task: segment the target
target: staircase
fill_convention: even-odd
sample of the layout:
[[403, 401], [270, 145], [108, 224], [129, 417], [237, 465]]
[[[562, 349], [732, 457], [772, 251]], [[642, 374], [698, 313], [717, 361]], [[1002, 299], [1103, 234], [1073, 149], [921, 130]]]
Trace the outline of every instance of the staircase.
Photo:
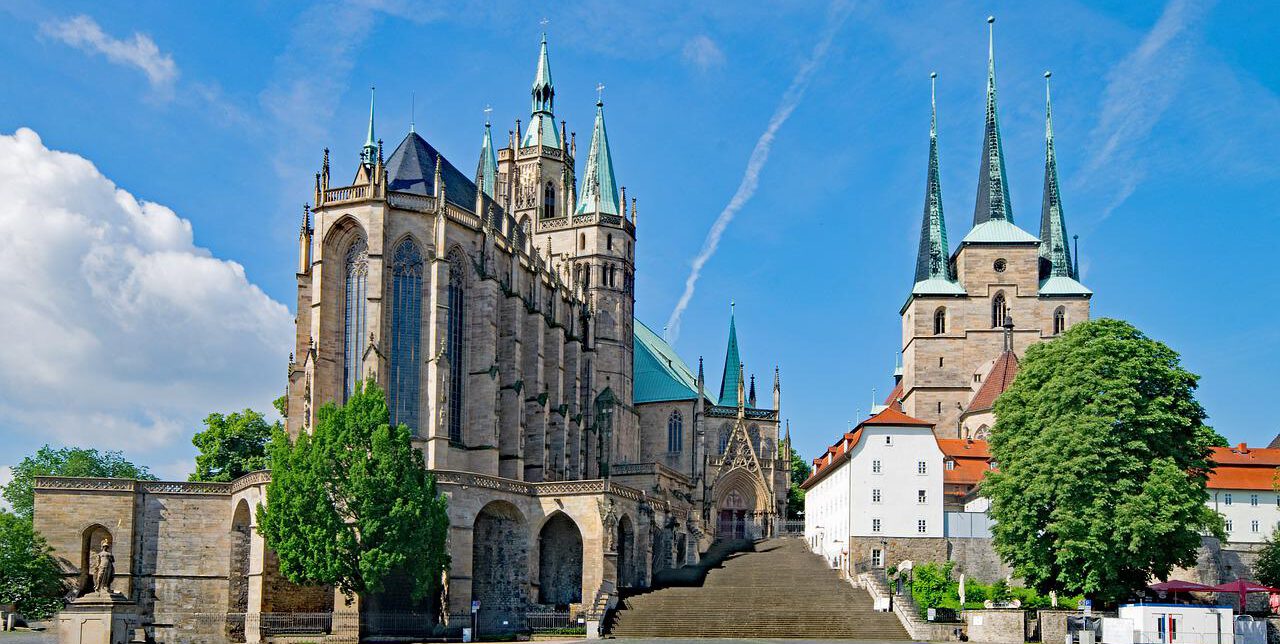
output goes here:
[[693, 569], [679, 580], [669, 579], [671, 586], [624, 598], [615, 615], [612, 634], [617, 637], [685, 637], [907, 640], [908, 635], [894, 614], [873, 611], [870, 595], [841, 579], [819, 556], [811, 553], [801, 539], [779, 538], [748, 545], [749, 551], [728, 554], [717, 564], [711, 556], [705, 570]]

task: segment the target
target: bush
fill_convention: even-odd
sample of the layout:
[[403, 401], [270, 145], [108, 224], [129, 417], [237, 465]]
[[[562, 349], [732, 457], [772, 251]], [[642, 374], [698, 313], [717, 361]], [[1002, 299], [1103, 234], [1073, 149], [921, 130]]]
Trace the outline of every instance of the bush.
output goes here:
[[947, 600], [955, 598], [959, 586], [951, 581], [952, 561], [940, 566], [935, 563], [927, 563], [915, 567], [912, 572], [911, 593], [918, 610], [925, 611], [929, 608], [946, 607]]

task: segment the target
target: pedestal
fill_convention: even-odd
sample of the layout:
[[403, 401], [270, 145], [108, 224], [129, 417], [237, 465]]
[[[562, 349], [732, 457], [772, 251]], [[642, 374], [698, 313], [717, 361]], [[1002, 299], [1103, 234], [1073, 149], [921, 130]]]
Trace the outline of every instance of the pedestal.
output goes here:
[[66, 605], [58, 615], [59, 644], [126, 644], [130, 641], [133, 628], [138, 625], [137, 605], [119, 593], [101, 594], [93, 593], [79, 598]]

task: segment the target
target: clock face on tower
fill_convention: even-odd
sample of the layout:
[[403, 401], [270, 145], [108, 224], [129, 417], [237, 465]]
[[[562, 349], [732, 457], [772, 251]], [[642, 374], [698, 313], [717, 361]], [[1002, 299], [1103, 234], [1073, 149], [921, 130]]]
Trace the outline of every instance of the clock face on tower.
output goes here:
[[1004, 258], [996, 259], [993, 265], [993, 269], [998, 273], [1002, 273], [1006, 270], [1007, 266], [1007, 262]]

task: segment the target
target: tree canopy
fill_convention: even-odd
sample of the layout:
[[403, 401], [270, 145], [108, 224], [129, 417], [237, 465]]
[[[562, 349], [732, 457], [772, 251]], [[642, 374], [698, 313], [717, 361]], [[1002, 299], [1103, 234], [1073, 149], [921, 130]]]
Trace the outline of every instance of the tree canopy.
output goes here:
[[791, 483], [787, 494], [787, 519], [799, 519], [804, 517], [804, 491], [799, 485], [809, 478], [812, 472], [811, 465], [795, 450], [788, 447], [790, 454]]
[[62, 605], [62, 599], [68, 590], [58, 565], [51, 554], [51, 550], [40, 535], [34, 531], [31, 521], [10, 513], [0, 510], [0, 604], [16, 604], [19, 613], [29, 619], [42, 619], [53, 615]]
[[46, 445], [33, 455], [26, 457], [17, 465], [13, 467], [11, 481], [4, 488], [2, 495], [17, 515], [28, 520], [32, 518], [34, 507], [34, 484], [36, 476], [96, 477], [153, 480], [157, 478], [144, 466], [138, 466], [125, 459], [120, 451], [100, 452], [96, 449], [74, 448], [56, 449]]
[[1122, 320], [1100, 319], [1075, 325], [1058, 339], [1029, 347], [1013, 385], [997, 400], [990, 449], [997, 468], [981, 483], [981, 493], [990, 499], [995, 549], [1017, 574], [1042, 592], [1081, 593], [1110, 603], [1127, 598], [1133, 590], [1144, 587], [1151, 576], [1166, 578], [1173, 568], [1193, 565], [1203, 531], [1222, 536], [1221, 518], [1206, 505], [1210, 447], [1226, 442], [1203, 422], [1206, 414], [1193, 395], [1199, 378], [1182, 367], [1177, 353]]
[[273, 467], [265, 506], [259, 506], [259, 531], [279, 557], [281, 573], [293, 583], [335, 585], [348, 596], [379, 592], [391, 573], [408, 580], [415, 601], [439, 591], [441, 574], [448, 563], [446, 544], [448, 525], [446, 498], [437, 491], [434, 476], [426, 471], [422, 454], [411, 445], [411, 432], [406, 425], [390, 426], [386, 398], [374, 382], [362, 383], [343, 407], [329, 403], [319, 408], [314, 432], [291, 441], [283, 431], [276, 432], [270, 448]]
[[211, 413], [203, 421], [206, 430], [196, 433], [191, 441], [199, 451], [196, 460], [196, 470], [189, 478], [193, 481], [229, 482], [248, 473], [270, 468], [267, 447], [273, 432], [283, 430], [280, 423], [269, 424], [264, 415], [251, 409], [229, 414]]

